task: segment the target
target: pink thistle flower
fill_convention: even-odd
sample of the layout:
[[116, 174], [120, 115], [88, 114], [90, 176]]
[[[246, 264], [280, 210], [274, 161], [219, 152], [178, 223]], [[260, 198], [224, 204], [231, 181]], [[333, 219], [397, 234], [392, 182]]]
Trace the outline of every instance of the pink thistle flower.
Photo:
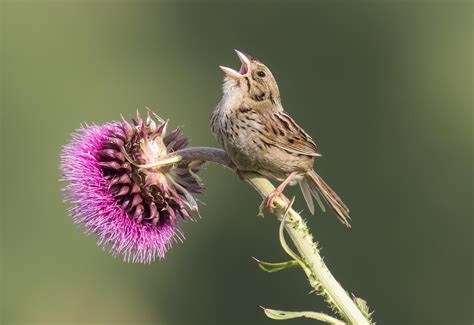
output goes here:
[[155, 115], [156, 121], [148, 114], [148, 118], [144, 122], [138, 114], [131, 124], [125, 120], [97, 126], [85, 125], [74, 133], [70, 142], [63, 147], [60, 168], [68, 185], [64, 186], [65, 199], [73, 204], [70, 213], [76, 223], [84, 224], [87, 234], [95, 234], [99, 245], [109, 249], [114, 256], [121, 255], [126, 262], [150, 263], [157, 258], [163, 258], [173, 241], [185, 239], [179, 227], [179, 218], [192, 220], [191, 211], [198, 211], [198, 206], [191, 193], [200, 193], [202, 189], [196, 175], [201, 166], [201, 162], [183, 163], [178, 156], [169, 154], [187, 146], [189, 140], [183, 137], [179, 128], [166, 134], [167, 123]]

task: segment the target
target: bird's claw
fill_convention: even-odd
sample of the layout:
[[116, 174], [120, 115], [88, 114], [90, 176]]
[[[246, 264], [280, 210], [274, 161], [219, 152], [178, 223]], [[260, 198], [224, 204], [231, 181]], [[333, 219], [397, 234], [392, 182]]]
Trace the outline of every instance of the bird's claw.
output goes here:
[[240, 179], [242, 181], [246, 180], [245, 179], [245, 177], [243, 175], [241, 170], [233, 163], [231, 163], [230, 167], [231, 167]]
[[239, 177], [241, 181], [245, 181], [245, 178], [242, 173], [240, 169], [236, 168], [235, 167], [235, 171], [238, 176]]
[[272, 214], [274, 211], [274, 209], [273, 204], [276, 197], [275, 192], [271, 192], [265, 199], [264, 202], [264, 206], [269, 209], [269, 210]]
[[281, 191], [277, 190], [275, 190], [266, 197], [262, 203], [263, 206], [267, 208], [272, 213], [274, 213], [275, 206], [276, 206], [275, 202], [274, 202], [277, 197], [281, 195], [283, 200], [287, 202], [287, 198], [284, 196], [283, 196]]

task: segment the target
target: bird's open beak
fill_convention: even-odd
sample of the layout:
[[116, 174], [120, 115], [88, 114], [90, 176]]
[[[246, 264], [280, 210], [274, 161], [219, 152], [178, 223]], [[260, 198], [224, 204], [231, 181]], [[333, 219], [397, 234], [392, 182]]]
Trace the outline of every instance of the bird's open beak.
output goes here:
[[221, 66], [220, 67], [225, 73], [228, 76], [232, 78], [238, 79], [249, 75], [250, 71], [250, 57], [247, 55], [237, 50], [235, 50], [242, 64], [240, 70], [238, 71], [235, 70], [227, 67]]

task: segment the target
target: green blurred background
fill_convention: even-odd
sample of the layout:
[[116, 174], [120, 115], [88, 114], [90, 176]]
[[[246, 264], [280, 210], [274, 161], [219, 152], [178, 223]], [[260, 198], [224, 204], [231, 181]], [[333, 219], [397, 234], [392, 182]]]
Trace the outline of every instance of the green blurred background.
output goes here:
[[[222, 74], [217, 65], [240, 66], [233, 48], [249, 52], [270, 66], [279, 83], [285, 109], [318, 141], [323, 155], [316, 167], [352, 209], [353, 229], [345, 229], [331, 213], [308, 217], [309, 225], [322, 247], [326, 262], [346, 289], [367, 300], [379, 324], [472, 324], [473, 292], [472, 191], [473, 187], [472, 84], [473, 62], [473, 6], [471, 1], [384, 1], [188, 2], [149, 1], [2, 1], [1, 12], [2, 61], [1, 126], [1, 324], [272, 324], [257, 306], [261, 305], [285, 310], [327, 310], [321, 298], [307, 293], [311, 290], [302, 272], [296, 269], [273, 274], [260, 271], [251, 256], [273, 261], [287, 259], [277, 240], [278, 223], [271, 217], [256, 218], [259, 197], [232, 173], [211, 165], [202, 174], [208, 189], [202, 199], [205, 203], [200, 221], [183, 225], [188, 240], [171, 248], [165, 260], [148, 265], [127, 264], [105, 253], [70, 220], [61, 196], [58, 165], [61, 148], [81, 122], [104, 123], [148, 106], [182, 127], [196, 145], [217, 145], [208, 128], [209, 114], [220, 98]], [[300, 194], [293, 188], [288, 193], [298, 194], [297, 208], [304, 208]], [[312, 324], [305, 319], [286, 321], [291, 324]]]

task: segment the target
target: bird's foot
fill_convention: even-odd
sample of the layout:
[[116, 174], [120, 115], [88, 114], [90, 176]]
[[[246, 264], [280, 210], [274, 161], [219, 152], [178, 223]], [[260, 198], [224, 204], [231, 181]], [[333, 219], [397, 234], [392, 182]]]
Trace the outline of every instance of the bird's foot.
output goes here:
[[278, 189], [276, 189], [266, 197], [262, 203], [263, 207], [265, 207], [272, 213], [274, 213], [274, 210], [276, 206], [275, 202], [274, 202], [277, 197], [280, 196], [283, 200], [286, 203], [282, 205], [284, 206], [287, 202], [288, 204], [288, 199], [282, 194], [282, 190], [281, 190], [277, 188]]
[[245, 177], [243, 175], [241, 170], [233, 163], [231, 163], [230, 169], [231, 167], [240, 179], [242, 181], [246, 180], [245, 179]]
[[235, 170], [236, 174], [237, 174], [241, 181], [245, 181], [245, 177], [243, 175], [241, 170], [236, 167]]
[[282, 208], [289, 203], [289, 201], [282, 193], [285, 188], [297, 174], [297, 172], [293, 172], [288, 175], [278, 187], [266, 197], [263, 203], [265, 207], [267, 207], [272, 214], [274, 211], [274, 201], [277, 197], [281, 195], [281, 196], [285, 203], [286, 204], [282, 206]]

